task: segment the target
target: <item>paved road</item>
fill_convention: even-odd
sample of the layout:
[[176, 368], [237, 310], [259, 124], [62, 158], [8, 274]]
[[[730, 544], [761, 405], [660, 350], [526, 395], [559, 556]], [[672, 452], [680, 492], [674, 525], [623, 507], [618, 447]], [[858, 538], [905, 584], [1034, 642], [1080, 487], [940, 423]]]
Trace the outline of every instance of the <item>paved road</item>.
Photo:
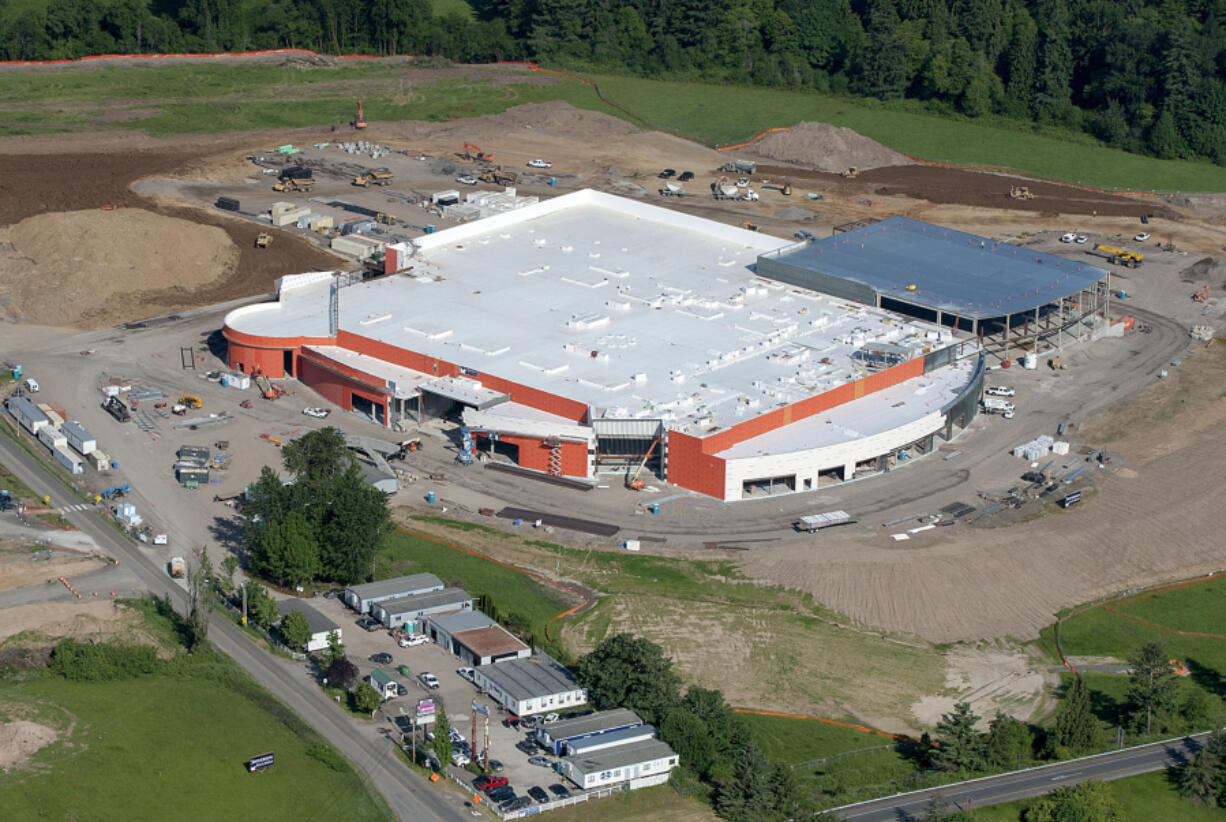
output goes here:
[[[218, 615], [211, 621], [210, 638], [219, 649], [230, 656], [265, 687], [278, 696], [356, 765], [386, 800], [400, 820], [435, 822], [469, 818], [458, 799], [431, 788], [399, 762], [392, 739], [382, 740], [340, 712], [306, 673], [302, 665], [277, 658], [257, 648], [239, 629]], [[159, 596], [169, 593], [180, 612], [186, 611], [186, 589], [166, 576], [165, 569], [122, 536], [92, 511], [75, 511], [65, 516], [111, 555], [120, 558], [121, 566], [138, 580], [141, 588]], [[73, 502], [57, 483], [7, 437], [0, 436], [0, 461], [39, 494], [50, 493], [55, 506]]]
[[1148, 745], [975, 781], [965, 782], [896, 797], [869, 801], [834, 810], [838, 817], [846, 822], [898, 822], [921, 819], [932, 795], [940, 794], [950, 806], [977, 808], [1045, 794], [1062, 785], [1094, 780], [1109, 781], [1160, 770], [1187, 762], [1202, 748], [1199, 740], [1209, 734], [1203, 733], [1185, 739]]

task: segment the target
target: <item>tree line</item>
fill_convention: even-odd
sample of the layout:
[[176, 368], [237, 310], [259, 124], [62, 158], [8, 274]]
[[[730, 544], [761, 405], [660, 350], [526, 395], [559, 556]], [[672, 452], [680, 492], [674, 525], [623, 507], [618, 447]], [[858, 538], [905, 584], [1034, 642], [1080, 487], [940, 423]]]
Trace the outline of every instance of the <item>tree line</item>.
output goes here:
[[1088, 133], [1114, 147], [1164, 158], [1207, 158], [1226, 165], [1226, 0], [705, 0], [470, 0], [476, 18], [435, 15], [429, 0], [54, 0], [42, 4], [0, 0], [0, 52], [7, 60], [71, 58], [101, 53], [237, 51], [294, 47], [329, 53], [414, 54], [467, 62], [526, 59], [557, 65], [666, 78], [801, 89], [887, 100], [908, 100], [933, 111], [970, 118], [990, 118]]

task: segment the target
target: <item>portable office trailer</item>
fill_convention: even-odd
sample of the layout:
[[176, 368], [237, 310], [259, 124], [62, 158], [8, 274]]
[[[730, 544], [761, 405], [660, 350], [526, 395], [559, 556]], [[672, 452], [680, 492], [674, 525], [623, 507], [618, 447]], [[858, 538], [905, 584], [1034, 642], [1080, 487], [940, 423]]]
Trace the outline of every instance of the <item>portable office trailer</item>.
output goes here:
[[209, 481], [209, 469], [197, 465], [181, 464], [176, 466], [176, 479], [181, 483], [186, 484], [190, 482], [195, 482], [199, 484], [207, 484]]
[[50, 422], [44, 413], [37, 408], [27, 397], [10, 398], [6, 403], [6, 407], [10, 414], [25, 428], [32, 434], [36, 434], [40, 428], [49, 427]]
[[72, 474], [82, 474], [84, 471], [84, 464], [80, 457], [72, 452], [65, 445], [53, 447], [51, 451], [55, 460]]
[[54, 449], [57, 447], [67, 447], [68, 442], [66, 436], [60, 431], [48, 425], [38, 429], [37, 436], [40, 442], [50, 449]]
[[202, 446], [184, 445], [179, 448], [176, 453], [176, 457], [181, 461], [187, 460], [207, 462], [212, 454], [209, 448]]
[[69, 420], [61, 427], [61, 431], [67, 438], [68, 444], [79, 453], [86, 456], [97, 449], [96, 439], [77, 421]]

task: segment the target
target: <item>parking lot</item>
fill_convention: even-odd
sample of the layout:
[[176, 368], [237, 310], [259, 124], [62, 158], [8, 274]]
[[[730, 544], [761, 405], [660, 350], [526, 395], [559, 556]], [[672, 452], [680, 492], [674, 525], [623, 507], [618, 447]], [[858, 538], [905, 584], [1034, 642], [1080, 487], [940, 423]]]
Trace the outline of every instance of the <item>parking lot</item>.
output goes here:
[[[530, 737], [529, 732], [502, 724], [509, 714], [456, 672], [461, 666], [460, 660], [433, 643], [401, 648], [388, 630], [384, 628], [369, 632], [355, 624], [360, 617], [337, 597], [316, 597], [310, 600], [311, 605], [335, 621], [342, 628], [342, 640], [350, 659], [355, 662], [364, 678], [377, 668], [388, 673], [407, 689], [407, 695], [386, 700], [380, 711], [389, 720], [394, 721], [403, 714], [411, 715], [418, 700], [428, 696], [444, 705], [450, 723], [479, 754], [483, 747], [488, 726], [490, 759], [501, 762], [504, 769], [497, 775], [504, 776], [521, 797], [534, 785], [544, 789], [563, 780], [553, 767], [558, 760], [537, 746], [531, 755], [545, 757], [552, 767], [530, 764], [528, 753], [515, 748], [516, 744]], [[466, 785], [472, 785], [473, 773], [448, 764], [448, 770]], [[477, 731], [473, 737], [473, 701], [489, 710], [489, 724], [477, 713]], [[437, 690], [427, 688], [419, 677], [426, 672], [434, 674], [440, 684]], [[371, 662], [371, 655], [389, 653], [393, 659], [389, 665]], [[403, 664], [412, 672], [407, 678], [398, 671]], [[570, 793], [581, 793], [568, 784]]]

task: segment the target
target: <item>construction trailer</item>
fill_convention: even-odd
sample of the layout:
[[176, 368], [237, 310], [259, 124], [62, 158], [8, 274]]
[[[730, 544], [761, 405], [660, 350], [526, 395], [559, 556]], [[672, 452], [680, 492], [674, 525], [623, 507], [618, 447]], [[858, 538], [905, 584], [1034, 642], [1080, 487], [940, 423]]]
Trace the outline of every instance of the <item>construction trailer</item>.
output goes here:
[[88, 455], [97, 449], [97, 441], [79, 422], [70, 420], [64, 423], [60, 430], [66, 437], [68, 445], [84, 456]]
[[29, 432], [36, 435], [41, 428], [51, 427], [51, 423], [47, 416], [31, 401], [24, 397], [15, 397], [6, 401], [5, 406], [9, 413]]

